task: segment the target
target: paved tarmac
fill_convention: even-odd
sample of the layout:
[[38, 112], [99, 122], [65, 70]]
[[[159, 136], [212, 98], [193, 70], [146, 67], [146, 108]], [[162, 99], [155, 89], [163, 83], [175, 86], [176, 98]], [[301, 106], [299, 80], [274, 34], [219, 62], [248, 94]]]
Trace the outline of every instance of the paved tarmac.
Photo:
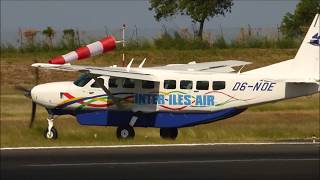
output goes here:
[[1, 180], [7, 179], [12, 180], [17, 179], [21, 180], [38, 179], [46, 180], [51, 179], [102, 179], [106, 180], [115, 179], [124, 180], [139, 179], [181, 179], [185, 180], [190, 179], [259, 179], [286, 179], [290, 180], [299, 179], [303, 180], [314, 179], [319, 179], [319, 171], [320, 167], [319, 162], [319, 144], [214, 144], [212, 145], [180, 146], [114, 147], [69, 148], [35, 149], [13, 149], [9, 150], [1, 149]]

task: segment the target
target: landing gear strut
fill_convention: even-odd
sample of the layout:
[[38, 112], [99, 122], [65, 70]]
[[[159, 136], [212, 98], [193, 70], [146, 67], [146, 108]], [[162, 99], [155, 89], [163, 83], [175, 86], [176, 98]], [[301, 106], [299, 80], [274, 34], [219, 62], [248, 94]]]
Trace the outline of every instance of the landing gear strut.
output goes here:
[[128, 126], [124, 127], [118, 127], [117, 130], [117, 138], [120, 139], [129, 139], [134, 137], [135, 136], [135, 132], [133, 128], [134, 127]]
[[176, 128], [161, 128], [160, 131], [160, 136], [164, 139], [169, 139], [173, 140], [176, 139], [176, 138], [178, 134], [178, 129]]
[[53, 123], [54, 119], [54, 115], [50, 114], [49, 115], [47, 119], [48, 123], [48, 127], [44, 132], [44, 137], [47, 139], [57, 139], [58, 137], [58, 133], [56, 129], [54, 128]]

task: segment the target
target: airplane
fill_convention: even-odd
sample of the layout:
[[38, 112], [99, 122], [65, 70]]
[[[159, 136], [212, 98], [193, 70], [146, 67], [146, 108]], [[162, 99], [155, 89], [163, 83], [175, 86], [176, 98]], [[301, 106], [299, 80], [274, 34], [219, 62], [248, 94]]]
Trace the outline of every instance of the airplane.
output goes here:
[[[241, 113], [251, 106], [320, 93], [319, 70], [320, 36], [319, 15], [317, 13], [295, 57], [289, 60], [245, 72], [241, 72], [242, 67], [251, 63], [242, 61], [232, 60], [200, 63], [192, 62], [185, 64], [169, 64], [164, 66], [144, 67], [145, 58], [138, 67], [132, 67], [133, 58], [126, 67], [109, 66], [105, 67], [71, 65], [70, 62], [106, 52], [114, 49], [117, 43], [123, 43], [123, 41], [116, 41], [112, 35], [104, 39], [80, 48], [65, 55], [55, 57], [47, 63], [38, 63], [32, 64], [33, 67], [52, 70], [75, 71], [81, 74], [75, 81], [55, 82], [37, 85], [30, 90], [23, 89], [33, 102], [32, 111], [31, 126], [34, 120], [36, 103], [45, 107], [48, 113], [48, 127], [44, 133], [46, 139], [57, 139], [58, 133], [54, 126], [54, 119], [61, 115], [71, 115], [75, 116], [80, 125], [99, 126], [112, 126], [117, 127], [116, 134], [119, 139], [129, 139], [135, 136], [134, 127], [147, 127], [160, 128], [160, 137], [167, 139], [176, 139], [178, 134], [178, 128], [187, 127], [214, 122], [232, 117]], [[240, 71], [235, 71], [234, 67], [241, 67]]]

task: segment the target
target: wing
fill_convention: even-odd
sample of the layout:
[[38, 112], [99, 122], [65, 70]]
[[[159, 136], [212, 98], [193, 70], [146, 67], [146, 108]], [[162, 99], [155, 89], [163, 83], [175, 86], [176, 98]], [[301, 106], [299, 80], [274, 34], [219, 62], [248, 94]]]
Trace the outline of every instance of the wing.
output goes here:
[[228, 60], [226, 61], [207, 62], [201, 63], [191, 62], [187, 64], [169, 64], [165, 66], [154, 67], [152, 68], [159, 69], [169, 70], [188, 71], [195, 71], [214, 72], [231, 72], [236, 71], [231, 67], [243, 66], [248, 64], [252, 64], [249, 62], [233, 60]]
[[93, 74], [108, 76], [135, 79], [151, 81], [155, 81], [157, 82], [159, 81], [157, 77], [149, 73], [147, 73], [141, 69], [133, 68], [129, 70], [127, 68], [119, 67], [104, 67], [84, 66], [65, 64], [61, 65], [55, 64], [40, 63], [36, 63], [31, 66], [36, 67], [44, 69], [49, 69], [66, 71], [70, 71], [87, 72]]

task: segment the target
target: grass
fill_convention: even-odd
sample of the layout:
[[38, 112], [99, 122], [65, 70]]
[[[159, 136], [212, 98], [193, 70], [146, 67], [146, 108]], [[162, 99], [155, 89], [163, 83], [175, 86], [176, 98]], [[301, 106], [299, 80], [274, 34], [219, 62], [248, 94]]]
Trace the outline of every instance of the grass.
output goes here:
[[[45, 62], [54, 56], [61, 54], [61, 52], [55, 52], [20, 53], [14, 52], [12, 53], [1, 53], [1, 130], [1, 147], [30, 146], [86, 145], [136, 144], [175, 143], [196, 143], [219, 142], [261, 142], [291, 140], [297, 139], [301, 140], [313, 138], [313, 136], [320, 137], [319, 126], [319, 94], [311, 96], [298, 98], [280, 102], [261, 105], [250, 108], [245, 112], [237, 116], [224, 121], [192, 127], [184, 128], [180, 129], [178, 138], [174, 141], [162, 140], [159, 136], [159, 130], [151, 128], [136, 128], [136, 136], [135, 140], [123, 141], [116, 140], [114, 127], [102, 127], [80, 126], [72, 116], [63, 116], [58, 118], [55, 124], [59, 132], [59, 139], [56, 141], [48, 141], [43, 138], [42, 131], [47, 127], [46, 116], [46, 111], [41, 107], [38, 108], [35, 126], [31, 129], [28, 128], [31, 108], [31, 101], [14, 90], [14, 85], [22, 85], [26, 87], [32, 87], [34, 84], [34, 69], [29, 66], [36, 60], [39, 62]], [[146, 66], [153, 66], [174, 63], [186, 63], [195, 60], [200, 62], [233, 59], [244, 60], [255, 63], [245, 68], [247, 70], [271, 64], [292, 58], [296, 54], [296, 49], [248, 49], [230, 48], [228, 49], [188, 50], [161, 50], [151, 49], [147, 51], [143, 50], [129, 50], [126, 54], [126, 59], [130, 59], [133, 57], [137, 60], [136, 65], [144, 58], [147, 57], [147, 61]], [[121, 51], [115, 51], [105, 55], [94, 57], [89, 60], [78, 62], [76, 64], [88, 64], [96, 66], [106, 66], [114, 64], [120, 64]], [[79, 74], [70, 72], [66, 73], [46, 70], [40, 70], [40, 83], [55, 81], [72, 80]]]
[[59, 139], [55, 141], [48, 141], [43, 138], [43, 131], [46, 127], [45, 116], [39, 116], [32, 130], [28, 128], [28, 122], [23, 120], [1, 120], [1, 147], [30, 146], [47, 146], [70, 145], [101, 145], [124, 144], [146, 144], [169, 143], [198, 143], [229, 142], [263, 142], [289, 140], [301, 140], [310, 139], [314, 136], [319, 137], [319, 117], [316, 111], [271, 112], [251, 112], [249, 111], [231, 119], [206, 125], [202, 125], [180, 129], [178, 138], [174, 141], [163, 140], [159, 136], [159, 130], [151, 128], [135, 128], [136, 132], [136, 136], [134, 140], [122, 141], [117, 140], [115, 136], [115, 128], [111, 127], [102, 127], [80, 126], [71, 117], [61, 117], [54, 123], [59, 132]]
[[250, 110], [255, 112], [262, 111], [281, 111], [294, 110], [298, 111], [305, 110], [319, 110], [319, 94], [311, 96], [297, 98], [284, 101], [283, 102], [271, 103], [255, 106], [250, 108]]

